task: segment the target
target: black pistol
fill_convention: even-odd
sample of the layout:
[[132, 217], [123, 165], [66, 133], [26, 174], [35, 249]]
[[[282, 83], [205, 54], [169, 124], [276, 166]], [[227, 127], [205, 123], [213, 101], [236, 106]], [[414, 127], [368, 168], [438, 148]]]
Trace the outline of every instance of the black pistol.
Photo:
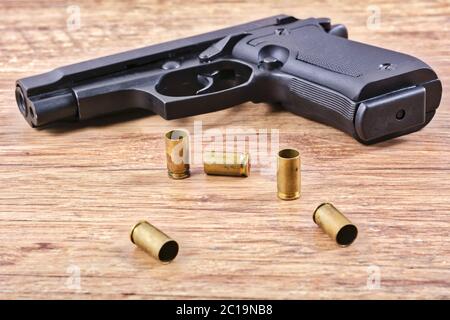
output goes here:
[[329, 18], [311, 18], [302, 20], [286, 15], [280, 15], [179, 40], [164, 43], [59, 68], [47, 73], [17, 80], [16, 98], [20, 111], [31, 126], [37, 127], [61, 121], [82, 120], [135, 108], [149, 109], [166, 119], [175, 119], [224, 109], [247, 101], [280, 104], [293, 113], [330, 125], [349, 134], [362, 143], [369, 144], [417, 131], [425, 126], [433, 117], [441, 99], [442, 87], [437, 75], [427, 64], [412, 56], [348, 40], [345, 25], [331, 25]]

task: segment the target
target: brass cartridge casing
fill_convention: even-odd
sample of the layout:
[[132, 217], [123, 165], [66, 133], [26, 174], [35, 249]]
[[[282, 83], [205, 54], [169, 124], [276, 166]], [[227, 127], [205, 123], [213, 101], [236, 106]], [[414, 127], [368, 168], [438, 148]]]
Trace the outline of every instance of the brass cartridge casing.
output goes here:
[[314, 222], [326, 233], [332, 238], [341, 246], [347, 246], [351, 244], [357, 237], [358, 231], [355, 225], [348, 219], [337, 209], [330, 203], [323, 203], [318, 206], [314, 212], [313, 217]]
[[278, 197], [283, 200], [291, 200], [298, 199], [300, 196], [301, 181], [300, 183], [301, 176], [300, 173], [300, 155], [298, 151], [294, 149], [284, 149], [279, 151], [278, 155], [277, 166], [277, 183]]
[[211, 175], [239, 176], [247, 177], [250, 172], [250, 157], [248, 153], [243, 153], [237, 152], [227, 153], [211, 151], [209, 152], [205, 152], [203, 156], [204, 168], [205, 173]]
[[146, 221], [139, 221], [132, 229], [130, 235], [131, 241], [136, 245], [148, 253], [155, 258], [163, 262], [170, 262], [177, 256], [179, 247], [176, 241], [175, 241], [158, 229]]
[[175, 130], [171, 130], [165, 134], [165, 139], [166, 153], [168, 173], [169, 177], [176, 179], [182, 179], [186, 178], [190, 176], [189, 153], [189, 135], [187, 131], [179, 129]]

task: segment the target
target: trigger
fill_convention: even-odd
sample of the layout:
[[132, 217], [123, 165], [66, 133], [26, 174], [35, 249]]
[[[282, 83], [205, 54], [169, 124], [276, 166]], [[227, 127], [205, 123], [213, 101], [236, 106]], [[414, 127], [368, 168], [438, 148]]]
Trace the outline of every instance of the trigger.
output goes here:
[[199, 74], [197, 77], [198, 82], [203, 86], [201, 89], [196, 91], [196, 94], [201, 94], [207, 92], [212, 86], [214, 82], [213, 75], [204, 75]]

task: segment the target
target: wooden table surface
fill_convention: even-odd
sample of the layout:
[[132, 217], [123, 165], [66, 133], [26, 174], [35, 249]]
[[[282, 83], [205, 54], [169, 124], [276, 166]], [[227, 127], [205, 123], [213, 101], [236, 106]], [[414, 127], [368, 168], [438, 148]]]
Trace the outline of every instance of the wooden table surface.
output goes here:
[[[450, 4], [449, 0], [400, 2], [394, 1], [312, 1], [190, 1], [187, 6], [184, 1], [1, 1], [0, 9], [0, 298], [280, 298], [284, 299], [327, 298], [450, 298], [450, 99], [448, 94], [450, 79]], [[428, 126], [419, 132], [372, 146], [364, 146], [342, 132], [264, 104], [248, 103], [219, 112], [169, 122], [155, 115], [132, 114], [41, 130], [31, 129], [18, 111], [14, 96], [14, 83], [16, 79], [46, 71], [62, 65], [200, 33], [273, 15], [287, 13], [301, 18], [326, 16], [347, 25], [351, 39], [404, 52], [421, 58], [433, 67], [443, 82], [444, 96], [436, 115]], [[165, 166], [163, 132], [180, 126], [193, 132], [194, 121], [202, 121], [203, 130], [238, 128], [255, 132], [279, 132], [279, 148], [290, 146], [300, 150], [302, 159], [302, 199], [286, 202], [277, 199], [275, 174], [256, 165], [249, 178], [215, 177], [203, 175], [201, 164], [192, 164], [192, 178], [178, 181], [168, 179]], [[171, 264], [160, 264], [130, 243], [128, 234], [132, 224], [145, 218], [177, 240], [181, 247], [179, 256]], [[331, 201], [359, 227], [359, 237], [351, 247], [339, 248], [312, 222], [312, 212], [322, 201]], [[73, 4], [80, 7], [80, 28], [66, 25], [77, 11]], [[379, 14], [380, 19], [370, 24], [372, 14]]]

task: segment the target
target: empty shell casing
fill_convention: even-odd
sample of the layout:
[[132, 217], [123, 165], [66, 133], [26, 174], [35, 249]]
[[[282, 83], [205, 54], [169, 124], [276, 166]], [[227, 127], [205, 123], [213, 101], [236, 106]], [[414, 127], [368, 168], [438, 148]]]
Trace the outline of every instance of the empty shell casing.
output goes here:
[[300, 196], [301, 179], [300, 168], [300, 155], [298, 151], [294, 149], [284, 149], [279, 151], [278, 155], [277, 166], [277, 193], [279, 198], [283, 200], [291, 200], [298, 199]]
[[164, 233], [146, 221], [140, 221], [133, 227], [131, 231], [130, 236], [132, 242], [155, 258], [163, 262], [170, 262], [177, 256], [179, 247], [176, 241], [172, 239]]
[[250, 170], [250, 158], [248, 153], [241, 153], [239, 152], [227, 153], [211, 151], [209, 152], [205, 152], [203, 156], [204, 168], [205, 173], [211, 175], [241, 176], [248, 177]]
[[168, 173], [169, 176], [174, 179], [182, 179], [186, 178], [190, 176], [189, 155], [189, 135], [187, 131], [178, 129], [176, 130], [172, 130], [166, 133], [165, 136], [166, 153]]
[[348, 246], [356, 239], [358, 231], [355, 225], [348, 219], [337, 209], [330, 203], [323, 203], [318, 206], [314, 212], [313, 217], [314, 222], [326, 233], [337, 242], [340, 246]]

